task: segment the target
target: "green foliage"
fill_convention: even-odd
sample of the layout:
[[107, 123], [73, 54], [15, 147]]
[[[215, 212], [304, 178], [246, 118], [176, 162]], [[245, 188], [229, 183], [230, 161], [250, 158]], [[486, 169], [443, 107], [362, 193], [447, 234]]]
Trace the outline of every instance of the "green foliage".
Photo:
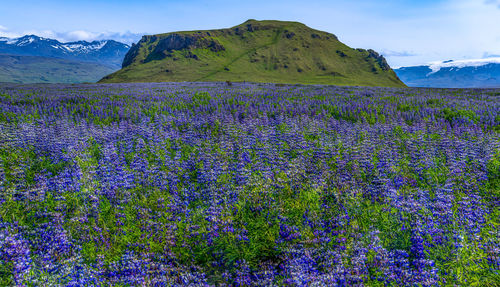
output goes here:
[[441, 112], [440, 117], [445, 119], [446, 120], [451, 124], [453, 124], [454, 120], [458, 119], [462, 119], [471, 121], [475, 123], [479, 122], [479, 117], [473, 110], [469, 110], [450, 108], [444, 108]]
[[[134, 58], [127, 62], [127, 67], [104, 78], [100, 82], [149, 82], [180, 81], [261, 82], [347, 85], [405, 87], [390, 68], [381, 67], [383, 61], [377, 61], [370, 57], [368, 52], [349, 48], [332, 35], [325, 32], [317, 31], [297, 22], [267, 21], [257, 21], [253, 20], [232, 28], [206, 31], [184, 32], [175, 32], [188, 37], [193, 34], [202, 35], [208, 40], [215, 40], [224, 47], [224, 51], [190, 47], [186, 49], [169, 51], [169, 57], [157, 57], [155, 50], [161, 39], [171, 34], [157, 35], [139, 43]], [[257, 29], [249, 32], [246, 27], [249, 23]], [[311, 33], [321, 36], [311, 42]], [[287, 38], [287, 33], [294, 33], [293, 38]], [[238, 27], [242, 33], [235, 32]], [[343, 51], [341, 54], [334, 51]]]
[[419, 106], [415, 104], [405, 103], [401, 103], [403, 104], [398, 104], [397, 109], [397, 110], [402, 112], [417, 111], [419, 110]]
[[[106, 97], [96, 95], [87, 99], [64, 98], [60, 102], [70, 111], [66, 115], [77, 122], [88, 120], [98, 132], [107, 132], [123, 119], [133, 122], [139, 118], [161, 130], [184, 135], [177, 137], [151, 137], [137, 134], [131, 139], [114, 141], [122, 169], [140, 178], [144, 174], [133, 169], [132, 163], [139, 157], [146, 160], [150, 170], [170, 180], [160, 188], [152, 184], [151, 175], [146, 181], [128, 188], [116, 188], [104, 192], [96, 172], [98, 166], [108, 162], [104, 155], [106, 143], [96, 138], [84, 138], [78, 141], [79, 155], [66, 162], [56, 162], [42, 149], [1, 146], [0, 151], [0, 170], [5, 172], [0, 217], [2, 221], [18, 224], [30, 232], [56, 215], [61, 215], [64, 229], [79, 249], [86, 264], [104, 263], [103, 268], [109, 268], [128, 251], [175, 257], [175, 264], [200, 267], [210, 277], [218, 272], [217, 268], [232, 269], [237, 261], [245, 260], [254, 270], [264, 261], [275, 263], [298, 244], [307, 249], [330, 251], [346, 247], [342, 263], [349, 267], [354, 249], [371, 245], [370, 233], [376, 231], [381, 244], [387, 251], [406, 250], [412, 262], [412, 229], [418, 221], [437, 210], [427, 210], [424, 204], [416, 204], [421, 210], [405, 211], [407, 206], [396, 209], [399, 200], [411, 205], [413, 199], [436, 200], [437, 188], [453, 184], [450, 220], [454, 223], [443, 230], [446, 244], [425, 245], [426, 258], [434, 261], [449, 285], [494, 286], [499, 279], [486, 263], [492, 252], [484, 248], [483, 243], [498, 240], [500, 211], [495, 205], [500, 195], [500, 150], [491, 155], [487, 165], [479, 157], [465, 157], [461, 174], [452, 174], [448, 150], [436, 148], [446, 140], [473, 140], [479, 147], [481, 138], [473, 134], [455, 134], [443, 132], [438, 125], [435, 129], [414, 129], [401, 122], [379, 125], [393, 119], [384, 106], [395, 97], [373, 100], [374, 96], [351, 93], [349, 99], [366, 101], [370, 104], [348, 110], [332, 104], [331, 95], [320, 94], [311, 96], [315, 103], [308, 109], [299, 109], [306, 115], [325, 117], [313, 123], [289, 121], [286, 117], [294, 117], [288, 103], [298, 104], [305, 100], [302, 96], [282, 98], [286, 103], [268, 101], [263, 104], [273, 108], [256, 112], [248, 108], [251, 95], [239, 94], [224, 97], [211, 93], [190, 91], [183, 99], [166, 94], [161, 100], [150, 103], [121, 95]], [[25, 200], [15, 198], [21, 192], [36, 190], [36, 175], [55, 176], [75, 164], [82, 174], [78, 191], [54, 191]], [[461, 228], [457, 202], [469, 196], [470, 186], [477, 190], [488, 210], [484, 225], [475, 238], [466, 234]], [[175, 120], [176, 112], [197, 114], [217, 105], [227, 107], [229, 121], [252, 116], [278, 120], [268, 125], [258, 120], [252, 130], [240, 125], [228, 125], [222, 118], [210, 117], [204, 122]], [[274, 157], [288, 161], [290, 168], [270, 167], [270, 173], [263, 177], [264, 169], [254, 164], [260, 150], [269, 151], [271, 146]], [[410, 101], [405, 99], [397, 106], [403, 116], [428, 106], [442, 107], [443, 102], [434, 99]], [[384, 286], [376, 278], [383, 275], [379, 269], [369, 265], [376, 261], [377, 253], [370, 249], [365, 256], [369, 274], [364, 283], [368, 286]], [[446, 120], [480, 120], [474, 112], [444, 108], [440, 114]], [[379, 195], [376, 187], [372, 195], [370, 188], [380, 177], [391, 186], [398, 181], [397, 197]], [[0, 96], [0, 101], [11, 101], [13, 106], [32, 107], [44, 102], [30, 94], [15, 100]], [[324, 124], [333, 123], [338, 126], [334, 119], [366, 126], [351, 132], [347, 141], [343, 129], [330, 129]], [[252, 132], [272, 134], [277, 141], [270, 145], [267, 136], [252, 136], [252, 148], [233, 148]], [[213, 182], [207, 180], [207, 172], [216, 161], [227, 164]], [[245, 184], [237, 185], [235, 163], [251, 171]], [[219, 192], [218, 188], [237, 192], [227, 194], [216, 203], [208, 202], [205, 192]], [[12, 284], [10, 274], [11, 265], [5, 264], [0, 267], [0, 285]], [[37, 116], [34, 112], [26, 115], [6, 115], [5, 120], [33, 121]], [[285, 222], [298, 236], [285, 240], [280, 233]], [[119, 103], [92, 113], [103, 100]], [[214, 218], [209, 218], [210, 206], [223, 210]], [[463, 246], [457, 249], [450, 237], [458, 235]], [[430, 151], [430, 158], [419, 158], [416, 151]], [[475, 178], [478, 165], [488, 176]], [[37, 274], [38, 278], [46, 278], [51, 285], [50, 274]], [[321, 242], [323, 231], [328, 232], [328, 242]], [[311, 179], [317, 171], [321, 174], [321, 181]], [[20, 188], [15, 184], [21, 179], [28, 184]], [[340, 184], [343, 174], [349, 174], [349, 180]], [[267, 94], [258, 96], [266, 100], [276, 96]], [[493, 134], [483, 134], [487, 140], [496, 139]], [[196, 139], [185, 136], [188, 131], [197, 135]], [[174, 159], [178, 165], [163, 164]], [[328, 155], [315, 157], [318, 151]], [[397, 156], [389, 157], [387, 151]]]
[[14, 286], [14, 282], [12, 277], [12, 273], [13, 263], [11, 262], [5, 262], [7, 263], [0, 264], [0, 285], [3, 286]]
[[497, 115], [495, 118], [495, 123], [496, 123], [493, 127], [492, 125], [492, 130], [497, 131], [495, 132], [500, 133], [500, 115]]
[[0, 71], [0, 82], [21, 83], [73, 83], [96, 82], [104, 76], [117, 70], [102, 64], [67, 60], [55, 58], [28, 56], [22, 56], [0, 55], [0, 66], [3, 68]]
[[[283, 251], [276, 248], [276, 243], [279, 238], [280, 224], [280, 218], [288, 218], [290, 226], [295, 226], [302, 235], [300, 239], [306, 241], [315, 239], [303, 217], [306, 213], [311, 219], [319, 216], [321, 197], [318, 191], [305, 184], [298, 190], [292, 188], [292, 182], [285, 173], [276, 173], [275, 178], [280, 184], [279, 190], [271, 188], [271, 182], [260, 182], [247, 187], [239, 194], [238, 201], [233, 208], [224, 210], [224, 216], [213, 220], [218, 220], [219, 224], [218, 236], [214, 238], [212, 243], [207, 243], [205, 239], [211, 231], [207, 229], [207, 219], [202, 215], [203, 204], [198, 206], [190, 222], [181, 221], [177, 224], [176, 233], [177, 246], [172, 248], [176, 255], [187, 263], [191, 262], [203, 265], [210, 266], [210, 258], [221, 256], [229, 267], [237, 260], [245, 260], [250, 266], [255, 267], [264, 260], [273, 259]], [[229, 227], [240, 231], [236, 232], [226, 231], [223, 227]], [[246, 240], [239, 238], [234, 234], [245, 234]], [[287, 243], [282, 243], [280, 248], [287, 248]]]
[[331, 105], [323, 105], [322, 107], [326, 112], [328, 117], [330, 117], [334, 118], [338, 120], [343, 120], [348, 121], [352, 123], [354, 123], [358, 121], [358, 115], [349, 111], [341, 112], [338, 108], [338, 107]]
[[486, 195], [488, 197], [495, 197], [500, 198], [500, 148], [495, 154], [488, 164], [487, 168], [488, 170], [488, 189], [490, 196]]
[[426, 105], [429, 107], [439, 107], [443, 105], [443, 100], [438, 99], [434, 98], [433, 99], [429, 99], [426, 101]]

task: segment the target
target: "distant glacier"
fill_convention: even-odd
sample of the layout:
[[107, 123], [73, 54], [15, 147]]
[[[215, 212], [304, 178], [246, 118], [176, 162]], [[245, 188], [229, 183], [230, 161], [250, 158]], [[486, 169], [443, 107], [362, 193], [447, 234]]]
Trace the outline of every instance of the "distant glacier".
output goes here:
[[451, 60], [438, 62], [434, 62], [424, 65], [417, 66], [403, 67], [394, 70], [400, 79], [407, 85], [411, 87], [425, 87], [448, 88], [500, 88], [500, 56], [493, 58], [478, 59], [462, 60]]

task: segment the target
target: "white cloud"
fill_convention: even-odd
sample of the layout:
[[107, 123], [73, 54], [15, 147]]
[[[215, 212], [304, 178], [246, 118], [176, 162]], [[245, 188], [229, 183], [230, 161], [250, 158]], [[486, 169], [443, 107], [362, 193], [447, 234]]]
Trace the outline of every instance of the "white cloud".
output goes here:
[[45, 38], [54, 38], [56, 37], [56, 33], [50, 30], [40, 30], [42, 31], [36, 30], [25, 30], [27, 31], [23, 31], [20, 36], [29, 35], [34, 35]]
[[8, 32], [8, 28], [2, 25], [0, 25], [0, 37], [5, 37], [9, 38], [11, 37], [11, 33]]
[[65, 33], [62, 33], [62, 37], [66, 38], [67, 41], [80, 41], [78, 40], [90, 41], [94, 40], [100, 35], [98, 34], [82, 30], [76, 30], [78, 31], [73, 31]]
[[74, 31], [66, 32], [53, 33], [53, 36], [48, 38], [53, 38], [58, 40], [62, 42], [83, 41], [108, 40], [112, 39], [113, 40], [124, 43], [129, 44], [136, 42], [141, 38], [142, 34], [132, 33], [128, 31], [123, 33], [115, 32], [103, 32], [99, 33], [82, 30], [78, 30]]
[[[16, 33], [10, 32], [6, 29], [0, 29], [0, 37], [13, 38], [15, 38], [21, 36], [20, 34]], [[6, 27], [1, 26], [4, 28]]]
[[97, 40], [112, 39], [116, 41], [128, 44], [137, 43], [145, 33], [133, 33], [129, 31], [127, 31], [122, 33], [114, 32], [108, 32], [102, 33], [95, 39]]
[[385, 50], [386, 49], [380, 51], [380, 53], [385, 57], [410, 57], [417, 56], [417, 54], [407, 51], [401, 51]]

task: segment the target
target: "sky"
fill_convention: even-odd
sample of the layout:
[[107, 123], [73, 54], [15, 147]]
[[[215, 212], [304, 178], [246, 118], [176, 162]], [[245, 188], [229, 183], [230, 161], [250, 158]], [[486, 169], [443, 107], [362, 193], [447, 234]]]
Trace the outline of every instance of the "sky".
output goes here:
[[20, 0], [14, 1], [0, 0], [0, 37], [16, 37], [28, 34], [57, 39], [61, 41], [113, 39], [127, 43], [137, 42], [142, 35], [177, 31], [224, 28], [235, 26], [249, 19], [299, 21], [312, 28], [333, 33], [345, 44], [354, 48], [374, 49], [385, 56], [392, 67], [418, 65], [436, 61], [473, 59], [500, 56], [500, 0], [353, 0], [349, 1], [331, 0], [293, 0], [283, 1], [263, 0], [241, 1], [213, 0], [151, 0], [147, 1], [129, 0]]

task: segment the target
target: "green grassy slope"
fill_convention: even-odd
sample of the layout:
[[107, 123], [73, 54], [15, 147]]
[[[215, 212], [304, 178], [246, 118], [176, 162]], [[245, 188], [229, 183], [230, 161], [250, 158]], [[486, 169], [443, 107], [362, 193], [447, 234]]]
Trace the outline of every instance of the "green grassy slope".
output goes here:
[[240, 81], [286, 83], [378, 86], [389, 86], [400, 87], [404, 86], [382, 57], [372, 50], [353, 49], [343, 44], [332, 34], [312, 29], [300, 23], [294, 22], [249, 20], [244, 23], [229, 29], [179, 32], [148, 36], [144, 36], [138, 44], [133, 46], [125, 58], [122, 69], [102, 79], [101, 82], [152, 82], [175, 81]]
[[73, 61], [63, 59], [32, 56], [0, 55], [0, 82], [19, 83], [71, 83], [96, 82], [104, 76], [116, 70], [102, 64]]

